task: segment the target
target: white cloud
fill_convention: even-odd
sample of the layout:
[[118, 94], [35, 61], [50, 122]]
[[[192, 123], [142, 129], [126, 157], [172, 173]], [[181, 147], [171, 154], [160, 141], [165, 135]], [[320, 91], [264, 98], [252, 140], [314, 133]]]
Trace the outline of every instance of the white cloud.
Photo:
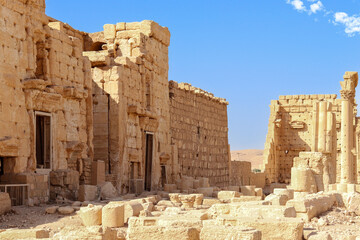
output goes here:
[[299, 11], [306, 11], [306, 8], [303, 2], [304, 1], [298, 0], [287, 0], [287, 3], [293, 5], [294, 8]]
[[317, 2], [310, 5], [310, 9], [309, 13], [311, 14], [312, 13], [316, 14], [318, 11], [322, 11], [324, 8], [324, 6], [321, 1], [317, 1]]
[[346, 33], [350, 36], [356, 35], [354, 34], [356, 33], [360, 33], [360, 17], [355, 15], [351, 16], [344, 12], [337, 12], [334, 14], [334, 18], [335, 18], [333, 22], [335, 24], [339, 23], [344, 25], [345, 27], [345, 33]]

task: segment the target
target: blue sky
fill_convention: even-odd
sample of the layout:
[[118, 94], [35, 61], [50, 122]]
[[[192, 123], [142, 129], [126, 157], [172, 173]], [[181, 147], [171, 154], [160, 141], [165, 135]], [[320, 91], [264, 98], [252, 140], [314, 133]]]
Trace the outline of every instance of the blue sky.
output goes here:
[[206, 0], [185, 0], [181, 1], [171, 0], [141, 0], [133, 1], [113, 0], [63, 1], [47, 0], [47, 14], [70, 25], [75, 28], [87, 32], [101, 31], [103, 24], [110, 23], [140, 21], [147, 19], [156, 21], [163, 26], [167, 26], [171, 32], [171, 45], [169, 49], [170, 67], [168, 79], [188, 83], [214, 93], [217, 97], [225, 97], [230, 103], [228, 108], [229, 130], [229, 140], [232, 150], [249, 149], [263, 149], [266, 136], [269, 114], [269, 104], [272, 99], [278, 99], [279, 95], [304, 94], [317, 94], [336, 93], [339, 97], [340, 84], [344, 71], [360, 71], [360, 16], [360, 1], [352, 0], [301, 0], [226, 0], [220, 1]]

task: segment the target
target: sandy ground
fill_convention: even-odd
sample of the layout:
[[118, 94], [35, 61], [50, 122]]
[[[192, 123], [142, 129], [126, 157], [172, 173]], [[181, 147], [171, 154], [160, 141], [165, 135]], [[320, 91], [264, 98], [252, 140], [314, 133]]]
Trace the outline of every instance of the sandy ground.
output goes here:
[[237, 161], [247, 161], [252, 163], [252, 169], [262, 169], [263, 157], [263, 150], [253, 149], [248, 149], [244, 150], [241, 150], [231, 151], [231, 159]]

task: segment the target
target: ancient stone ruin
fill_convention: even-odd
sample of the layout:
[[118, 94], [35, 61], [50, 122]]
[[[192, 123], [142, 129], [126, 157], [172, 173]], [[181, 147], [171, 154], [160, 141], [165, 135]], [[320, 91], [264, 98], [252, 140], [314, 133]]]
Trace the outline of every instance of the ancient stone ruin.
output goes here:
[[279, 100], [271, 101], [271, 112], [264, 156], [264, 172], [252, 172], [250, 163], [231, 159], [228, 137], [227, 101], [187, 83], [178, 83], [168, 79], [168, 48], [170, 44], [170, 31], [150, 20], [130, 23], [105, 24], [101, 32], [87, 33], [76, 30], [67, 24], [45, 15], [45, 0], [0, 0], [0, 235], [0, 239], [187, 239], [191, 240], [232, 239], [330, 239], [340, 234], [340, 239], [356, 239], [360, 232], [353, 229], [340, 233], [330, 227], [332, 213], [342, 217], [342, 223], [359, 224], [360, 183], [358, 150], [359, 142], [359, 119], [356, 115], [355, 91], [358, 81], [357, 72], [346, 72], [341, 85], [341, 100], [335, 95], [309, 95], [281, 96]]

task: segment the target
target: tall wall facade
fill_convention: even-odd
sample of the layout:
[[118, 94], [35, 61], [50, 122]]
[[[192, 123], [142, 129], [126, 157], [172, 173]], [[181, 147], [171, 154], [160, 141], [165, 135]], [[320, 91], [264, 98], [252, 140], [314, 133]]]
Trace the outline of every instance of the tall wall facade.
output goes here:
[[[341, 149], [341, 108], [342, 100], [337, 98], [336, 94], [328, 95], [319, 94], [321, 95], [302, 95], [280, 96], [279, 100], [272, 101], [270, 107], [270, 116], [267, 136], [264, 154], [264, 163], [267, 183], [277, 182], [284, 183], [289, 183], [291, 178], [291, 169], [293, 166], [293, 159], [299, 156], [299, 152], [320, 152], [326, 155], [329, 161], [329, 165], [330, 183], [335, 183], [340, 181], [340, 175], [341, 163], [340, 159]], [[356, 116], [356, 106], [352, 106], [353, 115]], [[358, 121], [354, 116], [350, 121], [354, 123]], [[356, 168], [356, 161], [351, 161], [355, 170]], [[354, 134], [352, 138], [354, 143], [357, 141]]]
[[170, 158], [171, 153], [170, 138], [170, 126], [168, 84], [168, 48], [170, 41], [170, 34], [168, 30], [151, 21], [142, 21], [144, 22], [109, 24], [104, 26], [104, 32], [90, 34], [89, 50], [96, 50], [96, 46], [106, 50], [88, 51], [83, 53], [90, 58], [92, 65], [92, 71], [94, 83], [94, 137], [95, 159], [105, 160], [107, 179], [115, 184], [121, 193], [139, 189], [144, 190], [144, 185], [147, 190], [160, 188], [166, 178], [166, 173], [162, 172], [161, 165], [165, 165]]
[[0, 184], [30, 184], [31, 201], [36, 203], [58, 198], [77, 199], [79, 184], [97, 184], [95, 174], [103, 168], [96, 164], [99, 159], [105, 162], [105, 178], [116, 186], [119, 193], [136, 192], [161, 189], [167, 183], [174, 183], [183, 176], [209, 177], [211, 184], [221, 186], [227, 185], [229, 181], [229, 149], [227, 137], [227, 102], [190, 85], [178, 85], [168, 81], [168, 49], [170, 42], [170, 31], [152, 21], [110, 24], [104, 25], [104, 31], [95, 33], [85, 33], [45, 15], [45, 0], [13, 1], [0, 1]]
[[[25, 1], [16, 0], [12, 1], [1, 1], [0, 8], [0, 127], [0, 152], [2, 176], [0, 182], [31, 183], [25, 178], [10, 177], [14, 174], [36, 174], [45, 176], [31, 182], [32, 196], [35, 201], [45, 201], [49, 198], [48, 179], [50, 171], [67, 170], [77, 171], [83, 182], [87, 182], [90, 178], [89, 172], [92, 153], [92, 110], [91, 79], [89, 61], [82, 56], [83, 42], [83, 34], [50, 18], [45, 15], [45, 0], [36, 0]], [[60, 195], [63, 186], [57, 189]], [[38, 186], [33, 182], [39, 182]]]
[[205, 177], [209, 178], [210, 185], [223, 186], [228, 186], [229, 182], [230, 154], [228, 146], [228, 142], [227, 107], [228, 103], [225, 99], [214, 97], [214, 95], [185, 83], [177, 83], [170, 80], [170, 105], [171, 135], [171, 142], [176, 148], [177, 156], [174, 156], [180, 167], [179, 171], [181, 175], [188, 176], [192, 176]]

